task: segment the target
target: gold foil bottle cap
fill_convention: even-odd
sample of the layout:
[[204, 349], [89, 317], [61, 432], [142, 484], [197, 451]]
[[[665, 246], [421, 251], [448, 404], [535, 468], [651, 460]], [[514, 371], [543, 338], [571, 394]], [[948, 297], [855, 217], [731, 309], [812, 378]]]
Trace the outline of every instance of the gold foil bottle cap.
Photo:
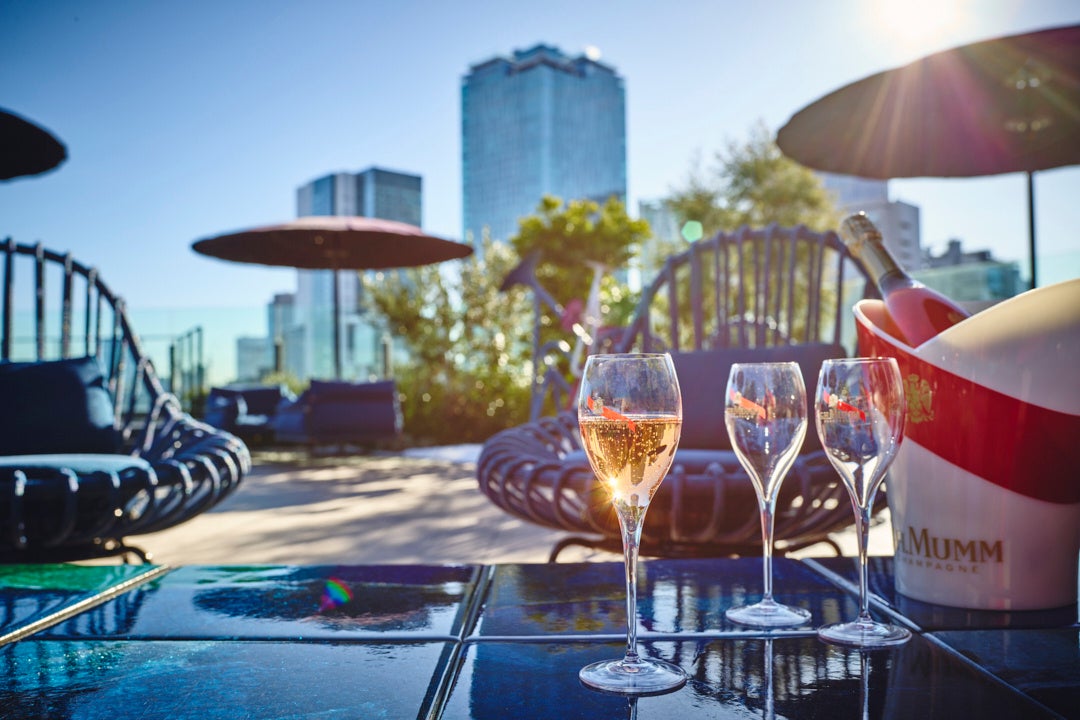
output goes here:
[[880, 245], [884, 242], [879, 230], [864, 212], [860, 212], [847, 216], [840, 224], [840, 233], [845, 243], [855, 255], [859, 255], [864, 243]]

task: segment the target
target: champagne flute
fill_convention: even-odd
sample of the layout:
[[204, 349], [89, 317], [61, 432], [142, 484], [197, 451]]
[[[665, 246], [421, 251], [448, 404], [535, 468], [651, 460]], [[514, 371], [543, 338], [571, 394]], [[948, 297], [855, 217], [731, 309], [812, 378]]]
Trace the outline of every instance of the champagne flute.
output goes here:
[[820, 438], [829, 460], [841, 477], [850, 497], [855, 514], [858, 545], [860, 608], [857, 620], [824, 626], [818, 629], [818, 637], [829, 642], [859, 647], [876, 647], [900, 644], [910, 639], [910, 632], [902, 627], [874, 621], [869, 614], [867, 551], [870, 512], [877, 491], [901, 444], [905, 415], [905, 402], [901, 376], [895, 358], [855, 358], [826, 360], [820, 371], [815, 399], [815, 417]]
[[752, 481], [757, 496], [762, 528], [764, 585], [762, 599], [753, 604], [729, 608], [725, 614], [728, 619], [741, 624], [760, 627], [783, 627], [806, 624], [811, 618], [809, 611], [775, 602], [772, 592], [772, 559], [775, 507], [782, 480], [792, 466], [803, 443], [807, 428], [807, 398], [800, 367], [794, 362], [736, 363], [731, 366], [725, 397], [725, 425], [735, 453]]
[[682, 408], [680, 389], [671, 356], [666, 354], [600, 354], [588, 356], [583, 370], [578, 397], [578, 417], [582, 443], [598, 482], [607, 490], [619, 520], [624, 550], [626, 586], [627, 644], [624, 658], [597, 662], [580, 669], [579, 678], [586, 686], [603, 691], [626, 695], [653, 694], [675, 689], [684, 685], [688, 678], [682, 669], [664, 661], [642, 657], [637, 650], [636, 576], [638, 551], [644, 518], [651, 499], [670, 468], [681, 432]]

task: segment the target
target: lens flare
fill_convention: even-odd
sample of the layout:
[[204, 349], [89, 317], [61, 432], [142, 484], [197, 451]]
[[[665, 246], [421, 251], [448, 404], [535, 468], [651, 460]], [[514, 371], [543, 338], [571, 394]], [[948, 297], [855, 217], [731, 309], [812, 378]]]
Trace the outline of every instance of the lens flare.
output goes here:
[[350, 601], [353, 596], [351, 589], [342, 581], [336, 578], [329, 578], [325, 585], [320, 605], [320, 613], [342, 605]]

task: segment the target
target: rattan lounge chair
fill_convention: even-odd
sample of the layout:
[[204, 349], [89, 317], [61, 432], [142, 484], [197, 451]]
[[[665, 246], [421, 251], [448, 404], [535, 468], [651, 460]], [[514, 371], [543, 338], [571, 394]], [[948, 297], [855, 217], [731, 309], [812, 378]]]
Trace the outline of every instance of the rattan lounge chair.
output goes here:
[[131, 327], [121, 300], [113, 294], [95, 270], [41, 246], [20, 245], [8, 238], [1, 246], [4, 295], [0, 296], [0, 562], [51, 562], [115, 555], [148, 559], [148, 553], [126, 542], [129, 537], [169, 528], [210, 508], [234, 491], [250, 468], [249, 450], [239, 438], [193, 419], [164, 387]]
[[[669, 258], [658, 276], [644, 291], [631, 323], [615, 341], [613, 351], [671, 351], [685, 398], [683, 434], [672, 470], [653, 500], [644, 529], [641, 554], [670, 557], [757, 554], [761, 551], [761, 529], [753, 486], [728, 445], [723, 419], [723, 393], [731, 362], [799, 360], [810, 395], [821, 363], [825, 358], [849, 355], [844, 343], [854, 302], [875, 291], [859, 265], [851, 260], [835, 233], [773, 227], [719, 234]], [[477, 471], [480, 487], [492, 502], [517, 517], [572, 534], [553, 548], [552, 561], [569, 544], [617, 550], [621, 542], [617, 520], [582, 451], [574, 412], [568, 410], [495, 434], [483, 445]], [[780, 490], [775, 521], [778, 552], [788, 552], [820, 542], [832, 542], [828, 536], [851, 525], [854, 519], [844, 487], [829, 463], [811, 426], [804, 448]], [[875, 512], [885, 507], [884, 494], [879, 493]]]

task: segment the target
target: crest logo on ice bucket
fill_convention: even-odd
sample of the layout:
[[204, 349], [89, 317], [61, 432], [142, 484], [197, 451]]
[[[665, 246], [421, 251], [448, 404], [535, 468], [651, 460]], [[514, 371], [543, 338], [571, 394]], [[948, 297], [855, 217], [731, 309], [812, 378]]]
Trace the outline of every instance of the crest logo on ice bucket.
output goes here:
[[932, 407], [933, 393], [928, 382], [917, 375], [911, 374], [904, 380], [904, 387], [907, 406], [907, 423], [918, 424], [934, 420], [934, 413]]
[[860, 355], [895, 357], [904, 377], [908, 415], [903, 442], [885, 482], [896, 546], [895, 578], [898, 591], [905, 596], [937, 604], [984, 609], [1048, 609], [1068, 605], [1077, 601], [1077, 572], [1080, 553], [1080, 488], [1075, 471], [1080, 464], [1080, 376], [1074, 368], [1080, 349], [1080, 283], [1079, 279], [1023, 293], [970, 317], [914, 349], [884, 331], [889, 326], [883, 302], [864, 299], [855, 306]]

